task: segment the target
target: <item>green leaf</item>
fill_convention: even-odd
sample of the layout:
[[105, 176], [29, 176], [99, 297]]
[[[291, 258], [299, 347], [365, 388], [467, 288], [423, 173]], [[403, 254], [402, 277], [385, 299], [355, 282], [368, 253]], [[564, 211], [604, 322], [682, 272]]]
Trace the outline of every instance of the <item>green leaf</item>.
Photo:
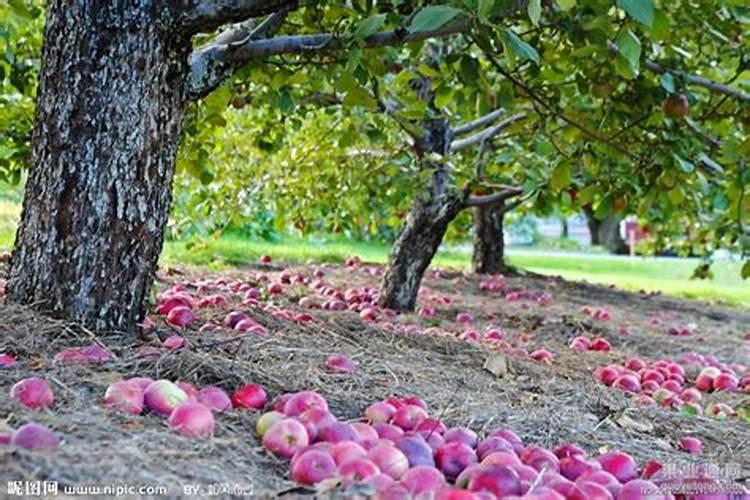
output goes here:
[[556, 166], [552, 174], [550, 181], [550, 186], [553, 190], [558, 191], [566, 187], [570, 184], [571, 172], [570, 164], [567, 162], [562, 162]]
[[629, 29], [619, 34], [615, 42], [620, 52], [615, 60], [615, 68], [624, 77], [630, 79], [637, 77], [640, 71], [641, 42]]
[[538, 26], [539, 24], [542, 9], [541, 8], [541, 0], [529, 0], [527, 7], [527, 12], [530, 19], [533, 25]]
[[521, 39], [515, 32], [508, 28], [506, 28], [500, 33], [504, 44], [512, 53], [515, 56], [522, 60], [529, 60], [538, 65], [540, 64], [540, 57], [536, 49]]
[[671, 73], [665, 73], [660, 76], [660, 84], [662, 88], [670, 94], [674, 94], [676, 89], [674, 79]]
[[409, 26], [410, 31], [430, 31], [441, 27], [456, 17], [461, 11], [450, 6], [436, 5], [422, 8], [413, 18]]
[[368, 108], [377, 108], [377, 101], [364, 89], [360, 88], [356, 88], [349, 91], [344, 98], [343, 103], [346, 106], [360, 106]]
[[494, 9], [495, 4], [494, 0], [479, 0], [478, 7], [477, 11], [479, 16], [484, 19], [488, 19]]
[[750, 260], [746, 260], [742, 268], [741, 273], [742, 279], [746, 279], [750, 278]]
[[355, 38], [360, 39], [364, 39], [375, 33], [384, 26], [386, 19], [386, 14], [377, 14], [369, 17], [360, 22], [354, 33]]
[[617, 6], [627, 12], [635, 20], [649, 27], [653, 26], [654, 16], [654, 5], [653, 0], [617, 0]]
[[567, 11], [573, 8], [576, 4], [576, 0], [556, 0], [556, 2], [561, 11]]

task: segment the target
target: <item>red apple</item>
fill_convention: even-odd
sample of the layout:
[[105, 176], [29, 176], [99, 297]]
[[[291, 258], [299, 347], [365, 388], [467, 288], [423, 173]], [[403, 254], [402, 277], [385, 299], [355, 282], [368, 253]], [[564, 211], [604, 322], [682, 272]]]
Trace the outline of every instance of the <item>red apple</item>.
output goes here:
[[[545, 468], [546, 470], [559, 471], [559, 460], [556, 455], [547, 449], [536, 446], [529, 446], [519, 456], [523, 464], [530, 466], [539, 471]], [[535, 472], [531, 480], [533, 480], [536, 476]]]
[[592, 343], [590, 339], [584, 336], [579, 336], [572, 339], [569, 345], [569, 348], [576, 351], [586, 351], [591, 349], [591, 345]]
[[442, 435], [446, 432], [447, 428], [443, 422], [438, 419], [428, 417], [420, 422], [415, 429], [423, 435], [430, 434], [434, 433]]
[[523, 451], [524, 447], [523, 443], [520, 437], [513, 431], [510, 429], [504, 428], [493, 431], [490, 435], [490, 437], [500, 437], [504, 439], [514, 447], [516, 454], [519, 454]]
[[212, 411], [217, 412], [222, 412], [228, 410], [232, 405], [231, 401], [226, 392], [219, 388], [214, 386], [206, 386], [199, 391], [196, 397], [196, 401], [207, 407]]
[[4, 354], [0, 354], [0, 368], [10, 368], [16, 365], [16, 360], [12, 355], [3, 353]]
[[484, 459], [491, 454], [500, 451], [515, 453], [513, 446], [504, 439], [499, 437], [489, 437], [479, 442], [477, 449], [477, 454], [480, 461]]
[[470, 313], [464, 312], [460, 312], [462, 313], [458, 313], [455, 319], [456, 322], [462, 324], [467, 324], [472, 323], [474, 322], [474, 318]]
[[171, 325], [181, 328], [188, 327], [195, 320], [195, 316], [193, 312], [189, 307], [183, 306], [177, 306], [170, 310], [167, 316], [167, 322]]
[[549, 350], [542, 348], [543, 349], [538, 349], [531, 352], [529, 356], [532, 359], [536, 361], [545, 363], [550, 364], [554, 360], [554, 356]]
[[602, 469], [598, 462], [587, 460], [583, 455], [573, 455], [565, 457], [560, 460], [559, 468], [561, 475], [570, 480], [574, 481], [587, 472]]
[[604, 367], [598, 367], [594, 372], [595, 378], [605, 385], [612, 386], [619, 377], [619, 373], [615, 367], [611, 365]]
[[372, 476], [382, 473], [381, 472], [377, 465], [365, 458], [363, 459], [357, 459], [344, 463], [338, 467], [338, 472], [342, 477], [344, 485], [361, 482]]
[[350, 424], [342, 422], [334, 422], [334, 423], [325, 427], [320, 429], [317, 436], [318, 440], [333, 443], [339, 443], [345, 441], [359, 442], [359, 435], [354, 427]]
[[625, 482], [638, 477], [637, 465], [632, 457], [625, 453], [618, 451], [610, 451], [599, 456], [598, 461], [604, 471], [608, 472], [614, 476], [619, 482]]
[[397, 409], [391, 420], [392, 424], [397, 426], [406, 431], [414, 429], [418, 426], [419, 423], [428, 418], [427, 412], [419, 406], [411, 404], [409, 404]]
[[600, 337], [592, 340], [591, 346], [589, 350], [606, 352], [611, 350], [611, 344], [605, 339]]
[[396, 412], [396, 408], [390, 404], [385, 402], [378, 402], [370, 405], [364, 412], [365, 416], [371, 424], [382, 423], [387, 423]]
[[331, 354], [327, 359], [325, 363], [326, 368], [332, 372], [341, 373], [353, 373], [355, 370], [355, 366], [353, 361], [348, 357], [342, 354]]
[[447, 442], [435, 451], [435, 460], [437, 468], [441, 470], [446, 477], [450, 479], [455, 479], [463, 469], [472, 464], [477, 462], [476, 454], [472, 448], [460, 442]]
[[373, 425], [380, 438], [387, 439], [395, 441], [405, 434], [404, 433], [403, 429], [394, 425], [383, 423], [377, 423]]
[[725, 372], [718, 375], [713, 381], [713, 390], [720, 391], [733, 392], [737, 390], [739, 386], [739, 381], [734, 375]]
[[246, 384], [233, 393], [231, 400], [232, 406], [235, 408], [240, 408], [252, 410], [260, 410], [267, 404], [267, 396], [265, 391], [261, 385], [257, 384]]
[[333, 445], [331, 454], [336, 464], [339, 466], [351, 461], [366, 458], [367, 452], [361, 445], [351, 441], [343, 441]]
[[621, 376], [616, 379], [612, 385], [615, 388], [628, 393], [636, 394], [641, 391], [641, 387], [637, 377], [635, 376], [626, 374]]

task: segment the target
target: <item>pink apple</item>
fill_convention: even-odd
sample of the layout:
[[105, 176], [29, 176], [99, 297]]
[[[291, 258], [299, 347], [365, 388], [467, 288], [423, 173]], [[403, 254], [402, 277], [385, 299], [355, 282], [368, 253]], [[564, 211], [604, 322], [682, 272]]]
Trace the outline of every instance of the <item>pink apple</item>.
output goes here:
[[144, 391], [138, 383], [132, 380], [123, 380], [110, 384], [105, 392], [104, 401], [105, 406], [134, 415], [138, 415], [142, 412], [144, 404]]
[[367, 452], [361, 445], [351, 441], [343, 441], [333, 445], [331, 454], [336, 464], [339, 466], [351, 461], [366, 458]]
[[396, 410], [396, 412], [391, 419], [391, 423], [399, 427], [405, 431], [415, 429], [419, 423], [428, 417], [427, 412], [419, 406], [411, 404], [408, 404]]
[[390, 440], [395, 441], [405, 434], [404, 433], [403, 429], [394, 425], [383, 423], [377, 423], [373, 425], [373, 427], [381, 438]]
[[428, 417], [420, 422], [415, 429], [423, 435], [434, 433], [442, 435], [447, 429], [444, 423], [438, 419]]
[[579, 446], [575, 444], [571, 443], [566, 443], [556, 447], [553, 452], [557, 457], [561, 459], [567, 457], [576, 455], [585, 456], [586, 454], [584, 450]]
[[673, 497], [670, 495], [658, 495], [659, 487], [655, 484], [649, 481], [641, 479], [634, 479], [624, 484], [618, 495], [617, 500], [668, 500]]
[[638, 476], [637, 465], [631, 456], [621, 451], [610, 451], [599, 456], [598, 461], [604, 471], [608, 472], [614, 476], [619, 482], [626, 482]]
[[365, 411], [365, 416], [371, 424], [382, 423], [387, 423], [396, 412], [396, 408], [390, 404], [385, 402], [378, 402], [370, 405]]
[[311, 450], [304, 453], [296, 459], [291, 472], [291, 476], [294, 481], [300, 484], [311, 486], [319, 483], [324, 480], [334, 477], [337, 473], [337, 466], [330, 454], [317, 450]]
[[321, 429], [328, 427], [336, 422], [336, 417], [328, 411], [317, 407], [312, 407], [297, 416], [297, 418], [305, 427], [308, 432], [309, 437], [311, 441], [315, 440]]
[[513, 446], [504, 439], [499, 437], [488, 437], [477, 444], [477, 454], [480, 461], [487, 457], [490, 454], [500, 451], [515, 453]]
[[590, 500], [594, 499], [599, 500], [613, 500], [612, 494], [602, 485], [595, 482], [587, 481], [583, 481], [581, 482], [576, 482], [573, 488], [567, 496], [567, 500]]
[[544, 448], [537, 446], [528, 446], [519, 456], [523, 464], [530, 466], [539, 471], [545, 468], [548, 470], [559, 471], [559, 460], [555, 454]]
[[162, 379], [153, 382], [149, 384], [144, 392], [144, 402], [147, 408], [156, 413], [162, 415], [170, 415], [175, 408], [181, 403], [188, 400], [188, 394], [182, 389], [170, 381]]
[[361, 482], [372, 476], [382, 473], [381, 472], [377, 465], [365, 458], [361, 459], [357, 459], [344, 463], [338, 467], [338, 473], [342, 476], [344, 485]]
[[292, 457], [297, 450], [308, 445], [309, 441], [307, 432], [302, 424], [296, 420], [291, 418], [286, 418], [273, 423], [266, 431], [262, 439], [263, 446], [269, 451], [279, 457], [288, 459]]
[[164, 348], [171, 350], [176, 350], [185, 347], [187, 341], [186, 341], [185, 337], [178, 335], [173, 335], [164, 340], [162, 344]]
[[636, 394], [641, 391], [641, 387], [637, 377], [633, 375], [626, 374], [621, 376], [616, 379], [612, 385], [612, 387], [628, 393]]
[[569, 348], [576, 351], [586, 351], [591, 349], [591, 344], [592, 344], [591, 340], [587, 337], [583, 336], [579, 336], [572, 339], [569, 345]]
[[146, 377], [135, 377], [127, 380], [136, 384], [140, 387], [143, 392], [145, 392], [146, 388], [153, 382], [153, 379]]
[[220, 388], [213, 386], [206, 386], [199, 391], [196, 397], [196, 401], [207, 407], [212, 411], [217, 412], [223, 412], [231, 408], [232, 403], [226, 392]]
[[550, 364], [554, 359], [554, 354], [547, 349], [541, 348], [543, 349], [538, 349], [531, 352], [529, 356], [532, 359], [536, 361], [545, 363]]
[[51, 431], [42, 425], [34, 423], [27, 423], [18, 428], [13, 435], [10, 444], [21, 448], [30, 449], [57, 448], [59, 445], [59, 438]]
[[28, 408], [38, 410], [52, 406], [54, 399], [54, 395], [49, 385], [45, 380], [35, 377], [21, 379], [11, 387], [10, 397]]
[[170, 325], [182, 328], [188, 327], [195, 320], [195, 316], [193, 312], [189, 307], [183, 306], [177, 306], [170, 310], [167, 316], [167, 321]]
[[625, 368], [637, 372], [645, 368], [647, 364], [643, 360], [637, 357], [633, 357], [628, 359], [625, 364]]
[[304, 391], [293, 394], [287, 401], [284, 406], [284, 413], [289, 416], [296, 416], [310, 408], [316, 407], [324, 410], [328, 410], [328, 406], [326, 400], [321, 395], [314, 391]]
[[355, 370], [355, 366], [353, 361], [348, 357], [342, 354], [331, 354], [326, 360], [325, 365], [328, 370], [333, 372], [340, 373], [353, 373]]
[[207, 438], [213, 434], [215, 426], [215, 420], [213, 414], [210, 409], [199, 403], [191, 401], [184, 401], [175, 407], [168, 420], [168, 425], [180, 434], [188, 437], [203, 438]]
[[594, 377], [602, 383], [608, 386], [612, 386], [619, 377], [620, 376], [618, 370], [614, 366], [610, 365], [605, 367], [598, 367], [594, 372]]
[[0, 354], [0, 368], [10, 368], [16, 365], [16, 360], [12, 355], [3, 353], [4, 354]]
[[524, 447], [523, 443], [520, 437], [513, 431], [510, 429], [504, 428], [493, 431], [490, 435], [490, 437], [499, 437], [504, 439], [513, 446], [513, 447], [517, 455], [523, 451]]
[[396, 480], [400, 479], [403, 474], [409, 469], [409, 462], [405, 454], [397, 448], [393, 446], [383, 445], [378, 445], [368, 452], [367, 458], [379, 467], [381, 471]]
[[175, 384], [187, 394], [189, 400], [197, 401], [198, 389], [194, 385], [188, 382], [184, 381], [177, 381]]
[[426, 498], [436, 494], [439, 490], [445, 486], [446, 482], [442, 473], [434, 467], [426, 465], [418, 465], [405, 472], [400, 481], [410, 494], [420, 498], [424, 496]]
[[702, 442], [698, 439], [694, 437], [685, 436], [680, 439], [680, 447], [685, 451], [691, 454], [701, 455], [703, 451], [703, 446]]
[[261, 385], [257, 384], [248, 384], [243, 386], [233, 393], [231, 400], [232, 406], [235, 408], [240, 408], [252, 410], [260, 410], [267, 404], [267, 396], [265, 391]]
[[663, 470], [663, 466], [660, 461], [655, 460], [651, 460], [645, 464], [641, 472], [641, 476], [644, 478], [649, 479], [657, 475], [659, 471]]
[[224, 324], [230, 328], [234, 328], [236, 324], [243, 320], [248, 319], [248, 315], [241, 311], [233, 311], [228, 313], [224, 319]]
[[477, 462], [476, 454], [472, 448], [460, 442], [447, 442], [435, 451], [435, 460], [437, 468], [441, 470], [446, 477], [450, 479], [455, 479], [463, 469], [472, 464]]
[[54, 363], [77, 365], [97, 364], [107, 362], [111, 360], [111, 355], [105, 349], [95, 343], [87, 346], [66, 348], [57, 353], [53, 359]]
[[559, 469], [562, 476], [572, 481], [574, 481], [584, 474], [591, 471], [602, 469], [599, 463], [595, 461], [590, 461], [581, 455], [572, 455], [560, 459]]
[[350, 424], [342, 422], [335, 422], [319, 430], [317, 436], [318, 440], [333, 443], [339, 443], [345, 441], [359, 442], [359, 435], [354, 427]]
[[720, 391], [733, 392], [737, 390], [739, 386], [739, 381], [734, 375], [725, 372], [718, 375], [713, 381], [713, 390]]
[[472, 476], [468, 484], [468, 490], [475, 493], [486, 492], [498, 498], [522, 494], [522, 488], [521, 481], [517, 473], [511, 467], [495, 464], [489, 465], [482, 465]]
[[478, 438], [476, 433], [470, 429], [463, 427], [454, 427], [447, 430], [443, 435], [443, 437], [446, 443], [451, 442], [459, 442], [465, 444], [471, 448], [475, 448], [477, 446]]
[[470, 314], [466, 312], [460, 312], [462, 313], [458, 313], [455, 319], [456, 322], [462, 324], [466, 324], [473, 323], [474, 321], [474, 317]]

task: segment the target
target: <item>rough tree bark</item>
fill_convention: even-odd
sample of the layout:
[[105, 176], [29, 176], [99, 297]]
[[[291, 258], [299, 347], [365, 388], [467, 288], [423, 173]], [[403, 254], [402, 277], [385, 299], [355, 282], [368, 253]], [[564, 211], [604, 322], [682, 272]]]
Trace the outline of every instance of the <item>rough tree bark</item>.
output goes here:
[[473, 211], [475, 235], [474, 240], [472, 260], [473, 272], [483, 274], [494, 274], [506, 272], [510, 269], [505, 263], [504, 256], [504, 245], [503, 222], [506, 211], [505, 203], [499, 203], [487, 206], [475, 207]]
[[11, 262], [8, 296], [12, 302], [34, 305], [46, 311], [100, 329], [133, 330], [143, 316], [144, 304], [163, 242], [163, 232], [169, 208], [175, 156], [181, 133], [190, 41], [170, 28], [170, 12], [155, 2], [110, 2], [53, 0], [48, 3], [43, 59], [32, 143], [32, 157], [21, 219]]
[[[450, 172], [446, 164], [428, 162], [425, 167], [432, 170], [431, 188], [422, 196], [417, 196], [413, 202], [405, 221], [392, 248], [387, 269], [380, 290], [380, 305], [395, 310], [414, 310], [422, 277], [441, 243], [449, 224], [464, 207], [463, 199], [448, 186]], [[433, 152], [447, 157], [450, 147], [451, 131], [446, 120], [437, 119], [424, 123], [425, 134], [420, 148], [423, 154]]]
[[620, 224], [622, 220], [620, 217], [611, 215], [600, 221], [599, 234], [599, 238], [602, 245], [612, 254], [624, 254], [628, 253], [628, 246], [620, 234]]
[[595, 217], [593, 209], [590, 207], [584, 207], [584, 213], [586, 217], [587, 224], [590, 234], [590, 242], [591, 246], [597, 246], [601, 245], [601, 243], [599, 235], [601, 222]]

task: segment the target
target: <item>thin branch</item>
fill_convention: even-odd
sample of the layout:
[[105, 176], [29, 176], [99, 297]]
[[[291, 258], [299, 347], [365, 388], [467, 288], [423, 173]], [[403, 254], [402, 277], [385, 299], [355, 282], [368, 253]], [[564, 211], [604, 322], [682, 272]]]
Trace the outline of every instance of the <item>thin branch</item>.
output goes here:
[[689, 119], [686, 119], [686, 122], [691, 131], [702, 140], [708, 144], [711, 148], [716, 149], [720, 148], [722, 146], [722, 142], [700, 129], [696, 123]]
[[501, 202], [520, 195], [524, 192], [522, 188], [515, 187], [489, 195], [475, 196], [469, 196], [465, 199], [464, 204], [467, 207], [474, 207], [490, 205]]
[[[746, 92], [712, 80], [680, 70], [669, 68], [649, 59], [645, 59], [643, 63], [646, 68], [655, 73], [660, 74], [668, 73], [679, 77], [685, 80], [688, 84], [703, 87], [711, 91], [731, 96], [742, 101], [750, 101], [750, 95]], [[619, 48], [612, 42], [608, 42], [608, 47], [610, 51], [616, 54], [620, 54]]]
[[479, 128], [487, 126], [506, 113], [506, 109], [500, 108], [485, 115], [477, 119], [454, 128], [453, 131], [454, 136], [456, 136], [471, 132]]
[[513, 83], [527, 92], [528, 96], [550, 111], [558, 118], [582, 132], [589, 137], [605, 144], [613, 149], [630, 158], [635, 159], [638, 158], [624, 147], [589, 129], [574, 119], [567, 116], [563, 113], [556, 110], [553, 106], [540, 96], [524, 82], [514, 76], [503, 68], [497, 61], [492, 54], [483, 49], [485, 56], [494, 68]]
[[521, 205], [527, 201], [536, 194], [536, 191], [532, 191], [510, 203], [505, 204], [504, 209], [505, 213], [509, 212], [513, 210]]
[[181, 9], [180, 27], [188, 34], [193, 34], [201, 32], [208, 33], [225, 24], [241, 22], [251, 18], [264, 16], [285, 9], [292, 9], [297, 7], [297, 0], [191, 0], [182, 3], [189, 4]]
[[463, 139], [456, 140], [451, 143], [451, 151], [458, 151], [465, 149], [474, 145], [490, 139], [514, 123], [526, 119], [528, 115], [525, 113], [519, 113], [508, 118], [493, 126], [489, 127], [482, 131], [471, 135]]

